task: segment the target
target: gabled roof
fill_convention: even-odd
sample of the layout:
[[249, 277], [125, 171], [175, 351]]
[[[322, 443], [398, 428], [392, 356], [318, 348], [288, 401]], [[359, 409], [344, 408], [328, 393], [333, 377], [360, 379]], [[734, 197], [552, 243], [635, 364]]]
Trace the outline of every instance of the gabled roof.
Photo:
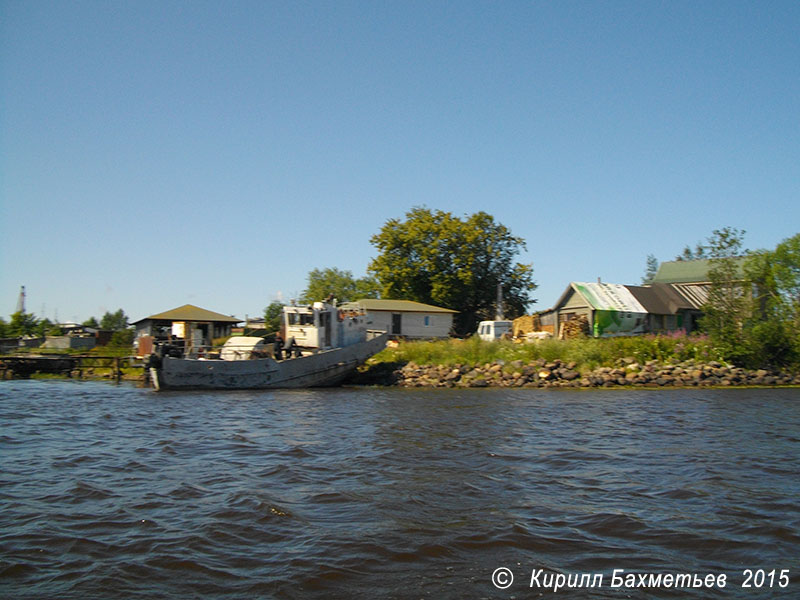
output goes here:
[[[711, 266], [712, 261], [705, 259], [697, 259], [699, 260], [673, 261], [662, 262], [653, 280], [654, 283], [706, 283], [710, 281], [708, 273]], [[735, 259], [739, 273], [743, 278], [743, 268], [746, 257], [739, 257]]]
[[634, 286], [618, 284], [571, 282], [559, 299], [551, 309], [539, 312], [539, 314], [550, 313], [563, 307], [572, 294], [579, 294], [592, 310], [598, 310], [669, 315], [675, 314], [680, 310], [693, 309], [698, 310], [702, 308], [707, 294], [707, 285], [695, 284], [674, 284], [654, 283], [648, 286]]
[[162, 313], [155, 314], [135, 322], [136, 323], [147, 320], [172, 321], [183, 322], [187, 321], [194, 322], [218, 322], [235, 324], [241, 322], [234, 317], [225, 315], [204, 309], [190, 304], [185, 305]]
[[656, 283], [649, 286], [626, 286], [629, 291], [635, 296], [644, 307], [648, 313], [666, 315], [675, 314], [682, 309], [689, 309], [698, 308], [677, 291], [673, 285], [667, 284]]
[[341, 305], [345, 307], [348, 305], [358, 305], [366, 310], [379, 311], [404, 312], [423, 312], [454, 313], [458, 313], [458, 311], [408, 300], [374, 299], [361, 299], [354, 302]]
[[638, 313], [646, 312], [646, 310], [633, 294], [629, 291], [627, 287], [621, 284], [572, 282], [571, 286], [576, 292], [581, 294], [592, 307], [597, 310], [609, 310]]

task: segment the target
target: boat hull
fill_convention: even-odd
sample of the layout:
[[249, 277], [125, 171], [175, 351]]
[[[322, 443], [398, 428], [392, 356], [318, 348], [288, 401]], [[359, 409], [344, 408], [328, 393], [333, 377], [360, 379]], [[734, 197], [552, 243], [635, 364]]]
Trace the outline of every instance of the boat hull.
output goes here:
[[244, 360], [211, 360], [164, 357], [160, 368], [151, 368], [151, 379], [156, 390], [175, 389], [258, 389], [323, 387], [337, 385], [361, 364], [385, 347], [387, 335], [381, 334], [369, 340], [341, 348], [336, 348], [277, 362], [271, 358]]

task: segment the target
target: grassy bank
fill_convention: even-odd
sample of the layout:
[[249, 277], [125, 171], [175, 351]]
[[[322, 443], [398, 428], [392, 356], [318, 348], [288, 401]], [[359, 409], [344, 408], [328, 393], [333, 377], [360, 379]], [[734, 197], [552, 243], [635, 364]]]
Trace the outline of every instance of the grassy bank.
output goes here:
[[558, 359], [566, 363], [575, 363], [577, 371], [584, 372], [603, 366], [613, 367], [622, 359], [633, 359], [641, 365], [651, 360], [667, 363], [691, 360], [725, 362], [706, 336], [646, 336], [597, 339], [587, 338], [568, 340], [545, 340], [534, 343], [517, 343], [510, 341], [485, 342], [474, 336], [465, 340], [452, 339], [435, 341], [420, 341], [402, 342], [396, 347], [387, 348], [370, 360], [370, 364], [413, 362], [420, 365], [481, 365], [501, 360], [506, 362], [519, 361], [526, 363], [539, 359], [550, 361]]

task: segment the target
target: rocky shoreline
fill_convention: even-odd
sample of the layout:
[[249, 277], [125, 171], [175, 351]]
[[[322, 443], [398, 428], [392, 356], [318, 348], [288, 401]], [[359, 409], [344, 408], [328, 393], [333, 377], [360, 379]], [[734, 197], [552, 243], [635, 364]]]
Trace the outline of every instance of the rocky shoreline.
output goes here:
[[550, 362], [540, 359], [527, 363], [520, 361], [505, 362], [501, 360], [481, 365], [425, 366], [410, 362], [404, 365], [382, 363], [371, 367], [358, 374], [352, 383], [404, 387], [469, 388], [504, 387], [535, 388], [691, 387], [778, 386], [800, 385], [800, 375], [764, 369], [748, 370], [713, 361], [705, 363], [692, 360], [676, 363], [664, 363], [652, 360], [642, 364], [630, 357], [618, 361], [615, 367], [600, 367], [588, 372], [578, 372], [576, 364], [555, 360]]

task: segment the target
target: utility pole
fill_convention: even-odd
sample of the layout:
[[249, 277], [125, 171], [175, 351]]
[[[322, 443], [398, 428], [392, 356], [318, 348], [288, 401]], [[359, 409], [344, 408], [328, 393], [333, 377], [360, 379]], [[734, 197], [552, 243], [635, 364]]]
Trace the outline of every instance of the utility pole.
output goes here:
[[497, 292], [496, 315], [496, 320], [500, 321], [504, 319], [504, 312], [502, 290], [502, 283], [497, 283]]

